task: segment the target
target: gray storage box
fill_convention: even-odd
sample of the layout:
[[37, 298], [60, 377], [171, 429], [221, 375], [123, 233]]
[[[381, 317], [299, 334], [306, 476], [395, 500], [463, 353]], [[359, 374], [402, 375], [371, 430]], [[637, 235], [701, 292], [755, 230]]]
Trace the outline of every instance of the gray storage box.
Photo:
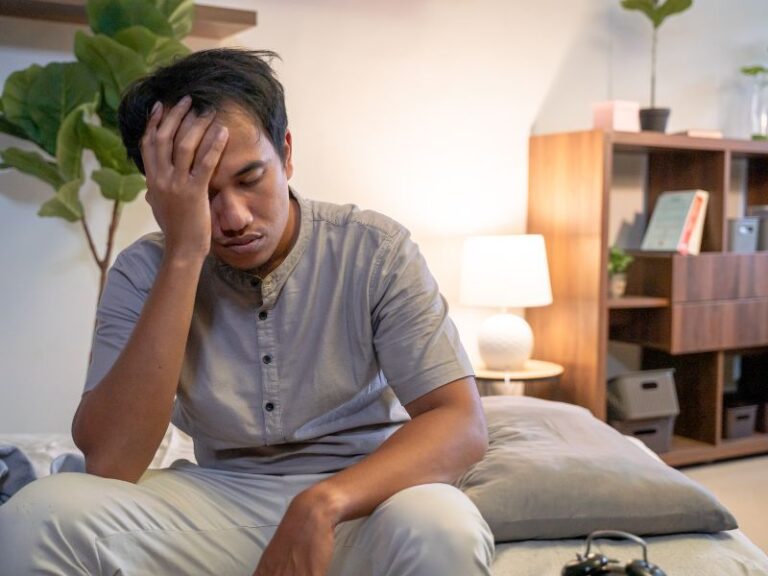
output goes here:
[[747, 215], [751, 217], [757, 217], [759, 220], [759, 226], [757, 244], [757, 250], [764, 251], [768, 251], [768, 205], [754, 205], [747, 208]]
[[761, 223], [759, 217], [743, 217], [728, 219], [728, 251], [739, 253], [747, 253], [756, 252], [758, 245], [758, 237]]
[[679, 408], [673, 376], [674, 369], [661, 369], [659, 370], [649, 370], [626, 373], [615, 377], [608, 381], [608, 413], [609, 419], [626, 421], [675, 416], [679, 413]]
[[642, 441], [652, 450], [657, 453], [662, 453], [670, 451], [674, 425], [676, 417], [675, 415], [665, 417], [635, 420], [613, 420], [608, 423], [623, 434], [630, 435]]
[[724, 408], [723, 421], [723, 437], [726, 439], [731, 439], [747, 437], [754, 433], [757, 410], [757, 405], [753, 404], [747, 405], [732, 406]]

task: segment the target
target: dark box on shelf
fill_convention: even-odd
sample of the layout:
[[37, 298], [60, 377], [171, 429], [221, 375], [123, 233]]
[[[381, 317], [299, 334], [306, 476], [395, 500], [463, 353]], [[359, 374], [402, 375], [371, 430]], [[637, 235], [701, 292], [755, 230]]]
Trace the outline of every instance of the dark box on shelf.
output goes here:
[[740, 405], [726, 406], [723, 415], [723, 437], [726, 439], [733, 439], [747, 437], [754, 433], [757, 413], [757, 404]]
[[676, 416], [679, 412], [679, 408], [673, 376], [674, 369], [660, 369], [625, 373], [608, 380], [608, 413], [609, 419], [626, 421], [631, 420], [644, 420], [663, 417]]
[[664, 417], [634, 420], [611, 420], [609, 424], [623, 434], [630, 435], [642, 441], [652, 450], [657, 453], [662, 453], [670, 451], [674, 425], [676, 416], [674, 415]]
[[756, 430], [764, 433], [768, 433], [768, 402], [764, 402], [758, 405], [756, 421]]

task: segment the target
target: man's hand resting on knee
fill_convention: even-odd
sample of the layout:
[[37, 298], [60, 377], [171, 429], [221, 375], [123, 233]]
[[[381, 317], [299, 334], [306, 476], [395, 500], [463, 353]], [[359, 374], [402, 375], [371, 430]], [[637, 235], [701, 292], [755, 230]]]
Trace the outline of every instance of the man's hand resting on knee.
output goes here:
[[320, 484], [298, 495], [290, 505], [274, 536], [262, 555], [254, 576], [325, 576], [328, 572], [334, 549], [334, 529], [339, 520], [338, 507], [333, 496], [323, 488]]

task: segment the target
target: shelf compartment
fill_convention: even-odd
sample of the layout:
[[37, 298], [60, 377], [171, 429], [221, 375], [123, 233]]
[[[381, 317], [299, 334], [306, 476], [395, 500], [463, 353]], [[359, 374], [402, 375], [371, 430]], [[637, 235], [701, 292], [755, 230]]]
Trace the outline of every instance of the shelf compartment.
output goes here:
[[[87, 25], [87, 18], [85, 8], [85, 0], [0, 0], [0, 16], [4, 16], [83, 25]], [[195, 18], [191, 35], [205, 38], [222, 39], [257, 25], [257, 15], [255, 11], [244, 10], [203, 5], [195, 5]]]

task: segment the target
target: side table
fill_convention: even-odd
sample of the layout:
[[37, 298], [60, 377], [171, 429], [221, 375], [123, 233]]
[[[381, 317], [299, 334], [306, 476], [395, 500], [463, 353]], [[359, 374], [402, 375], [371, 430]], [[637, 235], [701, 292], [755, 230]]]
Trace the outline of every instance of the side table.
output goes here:
[[523, 370], [509, 371], [499, 371], [483, 369], [476, 369], [475, 375], [480, 396], [497, 395], [526, 395], [549, 399], [555, 399], [556, 392], [551, 389], [556, 386], [563, 371], [563, 367], [555, 363], [533, 359], [526, 361]]

